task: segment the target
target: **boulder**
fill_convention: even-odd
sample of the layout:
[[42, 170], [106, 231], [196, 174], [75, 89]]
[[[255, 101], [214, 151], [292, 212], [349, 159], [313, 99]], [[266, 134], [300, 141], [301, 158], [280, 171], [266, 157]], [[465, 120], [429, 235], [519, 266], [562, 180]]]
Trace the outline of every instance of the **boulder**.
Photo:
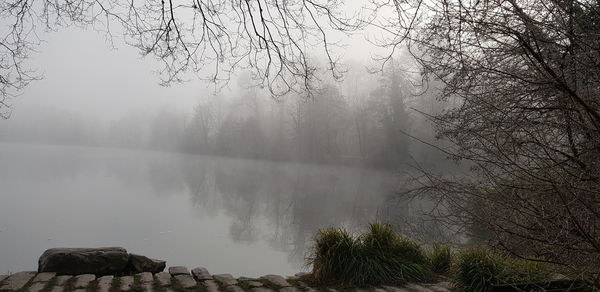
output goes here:
[[118, 274], [125, 270], [129, 261], [129, 255], [124, 248], [116, 247], [109, 247], [107, 248], [54, 248], [46, 250], [40, 257], [38, 263], [38, 272], [54, 272], [60, 275], [79, 275], [84, 274], [107, 275]]
[[166, 266], [166, 262], [164, 261], [149, 258], [145, 256], [141, 255], [133, 254], [133, 253], [129, 255], [129, 270], [134, 273], [141, 273], [145, 272], [156, 273], [162, 272]]

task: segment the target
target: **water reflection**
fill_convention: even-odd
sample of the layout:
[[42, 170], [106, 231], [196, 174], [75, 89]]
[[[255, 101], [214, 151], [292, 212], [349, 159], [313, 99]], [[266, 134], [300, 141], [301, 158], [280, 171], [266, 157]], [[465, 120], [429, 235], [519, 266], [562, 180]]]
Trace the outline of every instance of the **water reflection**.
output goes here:
[[[0, 199], [0, 229], [7, 228], [12, 232], [0, 232], [0, 270], [35, 269], [35, 260], [44, 248], [60, 245], [121, 245], [131, 250], [166, 259], [170, 265], [180, 264], [189, 266], [202, 265], [213, 271], [253, 276], [269, 273], [292, 273], [301, 269], [312, 237], [322, 227], [341, 226], [358, 231], [374, 220], [394, 221], [401, 228], [414, 220], [414, 204], [428, 204], [424, 202], [398, 201], [396, 194], [401, 180], [396, 175], [364, 169], [284, 163], [125, 150], [34, 145], [0, 144], [0, 176], [3, 188]], [[38, 219], [63, 217], [52, 224]], [[52, 241], [41, 240], [48, 234], [56, 234]], [[23, 241], [34, 239], [28, 246], [18, 245]], [[55, 224], [69, 222], [62, 227]], [[34, 208], [39, 204], [46, 206]]]

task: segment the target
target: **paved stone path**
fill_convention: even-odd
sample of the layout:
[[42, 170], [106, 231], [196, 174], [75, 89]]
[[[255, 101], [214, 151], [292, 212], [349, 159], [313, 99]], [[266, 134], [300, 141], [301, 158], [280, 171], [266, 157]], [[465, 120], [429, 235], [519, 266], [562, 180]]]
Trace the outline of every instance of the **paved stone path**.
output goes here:
[[141, 273], [134, 276], [127, 276], [121, 277], [105, 276], [99, 277], [89, 274], [73, 276], [64, 275], [58, 276], [52, 273], [21, 272], [10, 275], [0, 275], [0, 292], [16, 291], [21, 292], [117, 292], [121, 291], [142, 292], [183, 292], [187, 291], [198, 292], [339, 292], [343, 290], [355, 292], [446, 292], [450, 291], [450, 283], [446, 282], [420, 284], [410, 283], [401, 287], [384, 286], [367, 288], [343, 289], [328, 287], [311, 287], [302, 281], [301, 277], [307, 273], [299, 273], [294, 276], [286, 277], [275, 275], [267, 275], [257, 278], [240, 277], [236, 279], [230, 274], [211, 275], [205, 268], [195, 268], [190, 271], [185, 267], [170, 267], [168, 271], [154, 274], [148, 273]]

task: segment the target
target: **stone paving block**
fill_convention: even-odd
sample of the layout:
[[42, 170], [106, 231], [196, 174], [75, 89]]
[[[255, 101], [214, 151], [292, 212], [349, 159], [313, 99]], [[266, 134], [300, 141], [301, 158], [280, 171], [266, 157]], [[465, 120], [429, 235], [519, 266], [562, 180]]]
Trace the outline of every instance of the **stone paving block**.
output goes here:
[[46, 272], [42, 273], [38, 273], [32, 282], [47, 282], [54, 277], [55, 277], [56, 273]]
[[130, 291], [134, 283], [134, 279], [133, 276], [126, 276], [120, 278], [120, 290], [123, 291]]
[[29, 292], [39, 292], [44, 289], [45, 285], [46, 287], [47, 282], [35, 282], [37, 283], [33, 283], [27, 290]]
[[231, 274], [216, 274], [218, 275], [213, 275], [214, 278], [225, 285], [226, 286], [232, 285], [236, 285], [238, 282], [236, 279], [235, 280]]
[[202, 283], [208, 292], [219, 292], [219, 287], [217, 283], [213, 280], [207, 280]]
[[173, 276], [183, 274], [189, 274], [187, 267], [181, 266], [172, 266], [174, 267], [169, 267], [168, 272]]
[[64, 286], [55, 286], [49, 291], [52, 292], [63, 292], [64, 290]]
[[152, 273], [148, 272], [142, 272], [144, 273], [140, 273], [136, 275], [140, 277], [140, 282], [143, 283], [152, 282], [154, 279]]
[[12, 291], [21, 289], [24, 286], [36, 275], [36, 272], [19, 272], [9, 276], [8, 278], [4, 280], [3, 284], [0, 287], [0, 291], [3, 290], [12, 290]]
[[81, 275], [75, 276], [75, 279], [74, 288], [86, 288], [89, 284], [91, 282], [95, 280], [95, 275], [91, 274], [85, 274]]
[[157, 280], [160, 286], [167, 286], [171, 284], [171, 275], [167, 272], [160, 272], [155, 274]]
[[187, 289], [188, 288], [195, 287], [197, 283], [193, 278], [191, 275], [187, 274], [180, 274], [182, 275], [178, 275], [174, 276], [174, 277], [181, 286]]
[[211, 280], [212, 278], [212, 277], [206, 268], [200, 267], [198, 267], [191, 270], [192, 274], [196, 280], [200, 281], [207, 280]]
[[265, 275], [260, 278], [268, 281], [277, 286], [284, 287], [289, 287], [291, 286], [282, 276], [278, 275]]
[[0, 275], [0, 282], [1, 282], [9, 276], [7, 275]]
[[285, 287], [278, 290], [281, 292], [299, 292], [299, 290], [297, 288], [293, 287]]
[[98, 279], [98, 283], [97, 292], [109, 292], [114, 278], [113, 276], [104, 276], [99, 278]]
[[240, 287], [235, 285], [231, 285], [226, 287], [226, 290], [230, 292], [244, 292], [244, 290]]
[[432, 292], [432, 290], [420, 285], [412, 283], [410, 283], [403, 286], [408, 290], [414, 292]]
[[154, 290], [153, 283], [151, 282], [145, 282], [147, 283], [142, 283], [141, 288], [142, 292], [153, 292]]
[[248, 286], [253, 287], [251, 288], [262, 287], [263, 285], [263, 283], [256, 281], [247, 281]]
[[72, 278], [72, 276], [70, 275], [60, 275], [62, 276], [57, 276], [56, 279], [55, 285], [57, 286], [61, 286], [65, 284], [66, 282]]
[[383, 286], [382, 289], [388, 292], [409, 292], [409, 290], [402, 288], [391, 286]]
[[276, 291], [268, 288], [261, 287], [257, 287], [259, 288], [253, 288], [249, 291], [254, 292], [273, 292]]

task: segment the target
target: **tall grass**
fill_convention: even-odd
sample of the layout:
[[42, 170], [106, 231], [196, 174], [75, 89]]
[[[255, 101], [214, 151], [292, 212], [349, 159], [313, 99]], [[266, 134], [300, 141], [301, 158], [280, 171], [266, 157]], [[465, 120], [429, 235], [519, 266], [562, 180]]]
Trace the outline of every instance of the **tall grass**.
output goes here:
[[429, 255], [429, 261], [432, 272], [439, 274], [445, 275], [449, 274], [452, 262], [452, 254], [451, 250], [449, 246], [436, 243], [434, 243], [432, 247], [432, 251]]
[[373, 285], [385, 283], [392, 284], [403, 283], [409, 281], [423, 281], [429, 277], [430, 272], [427, 266], [427, 257], [418, 244], [403, 237], [396, 233], [389, 224], [374, 223], [370, 225], [369, 230], [364, 234], [357, 236], [353, 236], [344, 230], [335, 228], [322, 230], [316, 235], [313, 253], [309, 260], [313, 267], [313, 277], [319, 282], [329, 284], [334, 283], [346, 285]]
[[474, 248], [463, 251], [459, 254], [454, 269], [454, 281], [459, 291], [470, 292], [487, 292], [492, 285], [511, 284], [532, 283], [545, 281], [550, 279], [553, 270], [547, 265], [542, 263], [503, 257], [481, 248]]

